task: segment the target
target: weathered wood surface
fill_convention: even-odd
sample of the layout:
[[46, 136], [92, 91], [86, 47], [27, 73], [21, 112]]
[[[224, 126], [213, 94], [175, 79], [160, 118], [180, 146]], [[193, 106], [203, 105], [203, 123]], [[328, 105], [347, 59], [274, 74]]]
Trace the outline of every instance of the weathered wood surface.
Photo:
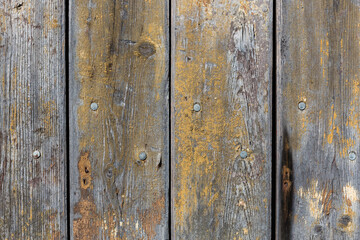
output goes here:
[[[168, 171], [169, 167], [168, 144], [168, 114], [168, 2], [163, 0], [114, 1], [110, 0], [71, 0], [70, 71], [70, 140], [71, 178], [70, 182], [71, 200], [71, 239], [168, 239]], [[144, 151], [148, 157], [143, 161], [139, 160], [139, 154]], [[95, 112], [89, 107], [93, 103], [98, 103], [98, 108]]]
[[[279, 182], [277, 225], [277, 239], [360, 239], [360, 202], [360, 163], [360, 82], [359, 75], [360, 49], [359, 45], [360, 29], [360, 2], [356, 0], [326, 0], [312, 1], [284, 0], [278, 2], [277, 8], [278, 44], [278, 83], [277, 87], [278, 101], [278, 137], [277, 141]], [[351, 151], [357, 152], [357, 158], [354, 162], [348, 158]], [[306, 109], [302, 111], [297, 107], [300, 101], [306, 102]]]
[[[172, 0], [172, 127], [172, 239], [270, 239], [271, 231], [271, 133], [272, 15], [272, 1], [266, 0], [249, 1], [199, 0]], [[193, 110], [194, 103], [198, 103], [202, 106], [199, 112]], [[245, 160], [240, 157], [241, 151], [246, 151], [248, 156]]]
[[[8, 0], [0, 2], [0, 76], [1, 80], [0, 89], [0, 151], [0, 239], [64, 239], [66, 235], [66, 208], [65, 197], [66, 175], [65, 156], [66, 151], [65, 116], [65, 63], [64, 59], [65, 27], [64, 0], [45, 1], [35, 0], [14, 1]], [[40, 158], [35, 159], [31, 156], [36, 149], [42, 153]]]

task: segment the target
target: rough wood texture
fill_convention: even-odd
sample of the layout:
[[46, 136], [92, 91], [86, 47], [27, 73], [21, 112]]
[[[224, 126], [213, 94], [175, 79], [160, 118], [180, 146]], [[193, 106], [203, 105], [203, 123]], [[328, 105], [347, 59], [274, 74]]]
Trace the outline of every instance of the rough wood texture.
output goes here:
[[[64, 239], [66, 232], [65, 185], [66, 181], [65, 168], [65, 100], [64, 23], [64, 0], [44, 1], [36, 0], [16, 1], [7, 0], [0, 3], [0, 75], [1, 79], [0, 90], [1, 99], [0, 104], [0, 239]], [[31, 156], [34, 150], [40, 150], [41, 158], [35, 159]]]
[[[271, 123], [272, 16], [272, 1], [264, 0], [251, 1], [199, 0], [173, 0], [172, 53], [172, 155], [172, 235], [173, 239], [269, 239], [271, 234], [270, 218], [271, 194]], [[200, 103], [201, 111], [197, 112], [193, 110], [194, 103]], [[245, 160], [240, 157], [241, 151], [246, 151], [248, 156]]]
[[[360, 49], [359, 45], [360, 29], [360, 2], [356, 0], [326, 0], [312, 1], [284, 0], [278, 2], [277, 10], [278, 14], [278, 73], [278, 137], [277, 141], [278, 157], [278, 191], [277, 239], [360, 239], [359, 217], [360, 207], [360, 164], [360, 82], [359, 75]], [[300, 111], [297, 104], [301, 101], [306, 102], [306, 110]], [[357, 152], [357, 158], [354, 162], [348, 158], [351, 151]]]
[[[70, 118], [71, 200], [71, 239], [166, 239], [168, 235], [168, 158], [168, 114], [168, 6], [165, 0], [156, 0], [116, 1], [110, 0], [71, 0], [71, 27], [70, 94], [71, 114]], [[145, 161], [138, 160], [141, 151], [148, 153]], [[98, 109], [94, 112], [90, 108], [91, 103], [98, 103]]]

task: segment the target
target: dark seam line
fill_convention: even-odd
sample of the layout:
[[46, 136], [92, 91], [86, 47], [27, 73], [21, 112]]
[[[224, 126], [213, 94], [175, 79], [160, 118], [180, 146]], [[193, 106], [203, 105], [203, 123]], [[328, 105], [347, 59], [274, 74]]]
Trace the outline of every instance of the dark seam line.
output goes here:
[[276, 85], [277, 79], [277, 49], [276, 26], [277, 19], [276, 10], [276, 0], [273, 0], [272, 23], [272, 63], [273, 61], [272, 68], [272, 142], [272, 153], [271, 160], [272, 158], [271, 184], [272, 182], [271, 193], [272, 200], [271, 209], [271, 239], [276, 240], [276, 203], [278, 199], [276, 199], [277, 187], [277, 183], [276, 179], [277, 173], [277, 157], [276, 159], [277, 153], [277, 113], [277, 83]]
[[65, 17], [65, 73], [65, 91], [66, 101], [65, 99], [66, 109], [65, 111], [66, 115], [66, 156], [65, 160], [66, 172], [66, 187], [65, 185], [66, 193], [66, 216], [67, 234], [66, 232], [67, 239], [71, 239], [70, 226], [70, 188], [70, 137], [69, 133], [70, 133], [69, 125], [70, 121], [69, 122], [70, 117], [69, 94], [70, 81], [69, 74], [69, 45], [69, 4], [70, 0], [64, 0], [65, 8], [64, 7]]

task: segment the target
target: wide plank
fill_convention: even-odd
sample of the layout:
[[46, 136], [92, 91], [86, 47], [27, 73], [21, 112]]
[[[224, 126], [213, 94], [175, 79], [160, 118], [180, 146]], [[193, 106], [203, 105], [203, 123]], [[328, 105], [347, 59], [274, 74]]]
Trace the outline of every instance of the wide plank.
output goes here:
[[360, 239], [359, 215], [360, 209], [360, 123], [360, 78], [360, 49], [359, 45], [360, 33], [360, 2], [356, 0], [320, 0], [316, 1], [294, 0], [278, 1], [277, 10], [278, 15], [277, 24], [278, 28], [277, 39], [277, 91], [278, 99], [277, 130], [277, 150], [278, 189], [277, 196], [277, 239]]
[[[65, 73], [65, 22], [64, 0], [45, 1], [39, 0], [26, 0], [20, 1], [9, 0], [0, 2], [0, 108], [0, 239], [65, 239], [67, 234], [66, 187], [66, 141], [65, 88], [66, 84]], [[33, 158], [35, 150], [39, 153]]]
[[271, 151], [272, 49], [272, 17], [273, 5], [271, 0], [241, 1], [234, 0], [172, 0], [172, 82], [171, 86], [172, 114], [172, 168], [172, 239], [271, 239]]
[[168, 115], [168, 84], [168, 3], [164, 0], [115, 1], [111, 0], [72, 0], [70, 8], [70, 146], [70, 199], [71, 203], [70, 210], [71, 239], [167, 239], [169, 233], [168, 226], [169, 162]]

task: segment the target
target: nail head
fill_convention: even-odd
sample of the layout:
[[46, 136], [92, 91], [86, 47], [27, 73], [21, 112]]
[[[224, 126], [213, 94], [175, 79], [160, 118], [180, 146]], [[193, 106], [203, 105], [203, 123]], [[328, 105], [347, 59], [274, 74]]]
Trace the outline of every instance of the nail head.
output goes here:
[[305, 110], [306, 106], [306, 103], [302, 101], [300, 103], [299, 101], [298, 107], [301, 111]]
[[146, 160], [147, 156], [148, 155], [144, 152], [141, 152], [139, 155], [139, 159], [143, 161]]
[[96, 111], [98, 108], [98, 104], [94, 102], [90, 104], [92, 105], [90, 106], [91, 110]]
[[240, 156], [243, 160], [244, 159], [247, 158], [247, 152], [245, 151], [241, 151]]
[[195, 112], [199, 112], [201, 109], [201, 107], [199, 103], [195, 103], [193, 107], [193, 108]]
[[349, 153], [349, 159], [353, 161], [355, 160], [357, 156], [355, 152], [353, 151]]
[[33, 152], [33, 158], [37, 159], [40, 158], [41, 154], [40, 151], [36, 150]]

